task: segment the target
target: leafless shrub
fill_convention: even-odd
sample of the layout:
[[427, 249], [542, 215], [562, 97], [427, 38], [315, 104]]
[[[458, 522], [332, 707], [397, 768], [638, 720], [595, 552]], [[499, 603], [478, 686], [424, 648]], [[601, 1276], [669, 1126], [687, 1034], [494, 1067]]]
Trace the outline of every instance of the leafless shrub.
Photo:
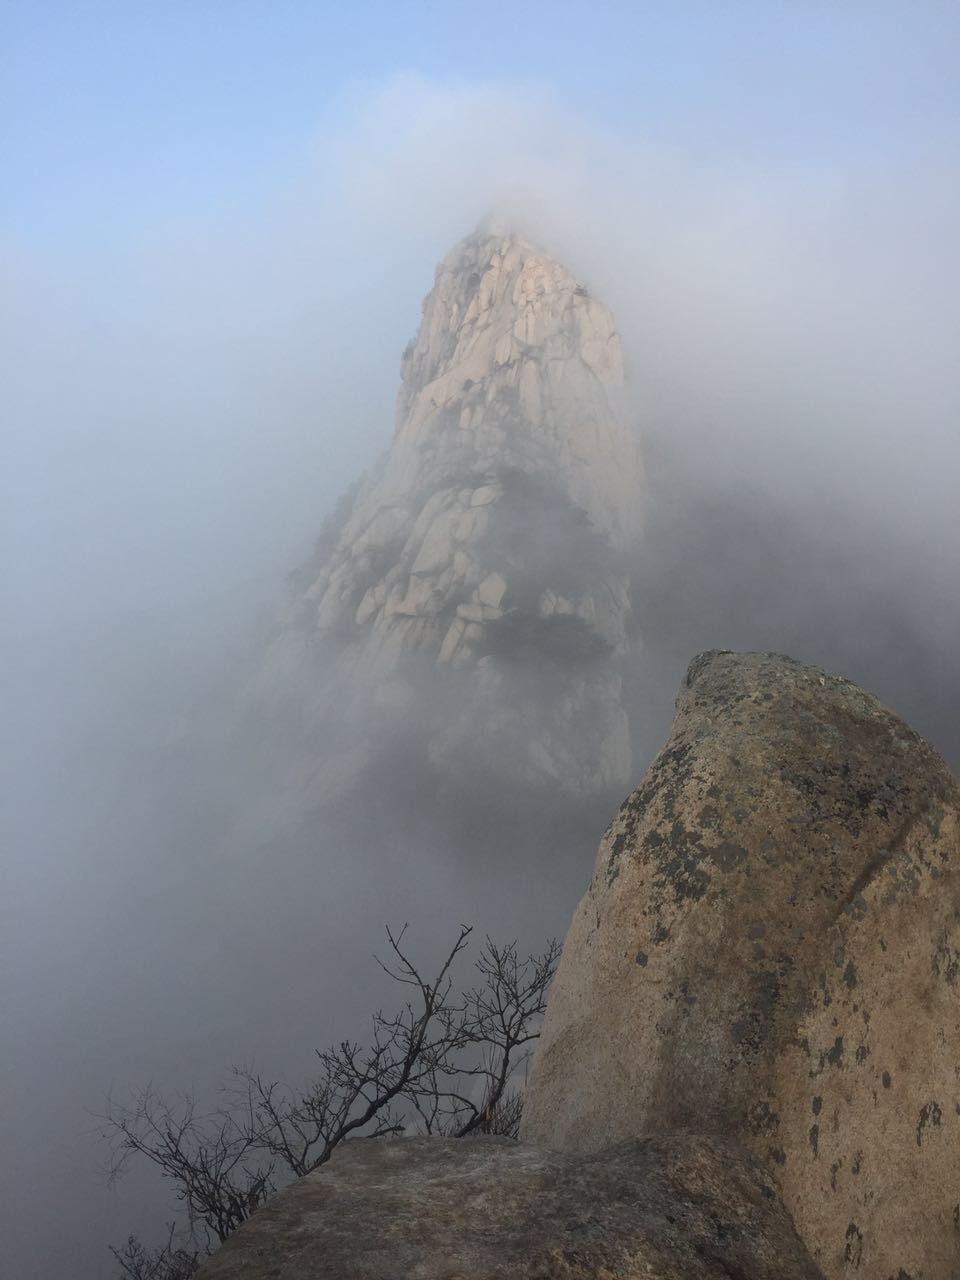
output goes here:
[[375, 1013], [369, 1044], [343, 1041], [318, 1052], [319, 1072], [303, 1091], [244, 1067], [236, 1068], [214, 1107], [201, 1111], [191, 1094], [171, 1102], [150, 1084], [122, 1105], [111, 1098], [100, 1121], [109, 1149], [108, 1174], [116, 1180], [134, 1156], [148, 1160], [172, 1186], [185, 1211], [192, 1250], [174, 1246], [173, 1228], [167, 1245], [150, 1253], [132, 1236], [123, 1249], [111, 1249], [121, 1268], [118, 1280], [183, 1280], [215, 1244], [226, 1239], [280, 1184], [320, 1167], [344, 1140], [415, 1132], [459, 1137], [480, 1133], [517, 1135], [522, 1107], [522, 1082], [532, 1043], [537, 1037], [560, 947], [552, 940], [542, 954], [521, 959], [515, 943], [499, 946], [487, 938], [476, 962], [477, 983], [456, 995], [451, 971], [473, 932], [464, 925], [435, 976], [425, 978], [402, 948], [406, 926], [396, 934], [387, 930], [391, 958], [380, 966], [409, 996], [397, 1014]]
[[135, 1236], [130, 1236], [123, 1248], [111, 1247], [111, 1252], [120, 1269], [116, 1274], [122, 1280], [188, 1280], [193, 1275], [208, 1250], [177, 1245], [177, 1232], [174, 1224], [168, 1224], [168, 1236], [164, 1243], [152, 1250], [148, 1250]]

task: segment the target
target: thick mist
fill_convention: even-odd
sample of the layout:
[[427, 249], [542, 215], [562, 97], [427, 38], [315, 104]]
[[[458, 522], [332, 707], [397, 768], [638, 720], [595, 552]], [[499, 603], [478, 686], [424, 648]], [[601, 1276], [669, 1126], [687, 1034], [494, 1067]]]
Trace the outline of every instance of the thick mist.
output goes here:
[[424, 723], [411, 706], [407, 733], [382, 740], [360, 811], [333, 808], [309, 823], [263, 781], [263, 743], [244, 693], [258, 674], [288, 573], [302, 564], [338, 496], [390, 445], [398, 364], [439, 258], [490, 210], [502, 210], [614, 310], [629, 363], [631, 407], [648, 463], [644, 538], [630, 570], [640, 645], [629, 675], [636, 780], [667, 734], [675, 691], [689, 657], [707, 646], [781, 650], [862, 681], [960, 765], [957, 687], [960, 373], [953, 352], [959, 292], [956, 178], [939, 150], [906, 135], [847, 159], [802, 155], [778, 168], [689, 140], [681, 151], [598, 131], [538, 94], [501, 88], [440, 87], [406, 77], [348, 103], [288, 175], [227, 221], [169, 227], [80, 269], [69, 260], [4, 264], [6, 381], [14, 390], [12, 446], [6, 474], [5, 797], [4, 1008], [11, 1033], [3, 1064], [5, 1249], [9, 1275], [110, 1275], [105, 1247], [133, 1230], [150, 1237], [172, 1214], [169, 1190], [136, 1173], [114, 1190], [103, 1185], [93, 1115], [106, 1093], [146, 1082], [209, 1093], [239, 1061], [297, 1081], [309, 1072], [314, 1047], [365, 1030], [370, 1011], [394, 995], [371, 959], [386, 924], [410, 923], [411, 946], [429, 965], [465, 922], [530, 948], [565, 930], [612, 809], [606, 802], [558, 811], [537, 798], [427, 793], [409, 750]]

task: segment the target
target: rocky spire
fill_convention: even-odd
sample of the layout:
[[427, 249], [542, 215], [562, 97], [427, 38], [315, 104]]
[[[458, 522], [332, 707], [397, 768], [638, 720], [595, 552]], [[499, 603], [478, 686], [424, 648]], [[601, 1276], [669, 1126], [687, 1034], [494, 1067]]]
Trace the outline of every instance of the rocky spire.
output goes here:
[[634, 446], [615, 409], [624, 383], [621, 345], [611, 313], [558, 264], [515, 235], [503, 236], [480, 232], [458, 245], [438, 268], [434, 288], [425, 301], [420, 331], [403, 359], [396, 439], [405, 444], [431, 443], [455, 465], [470, 452], [476, 465], [495, 469], [507, 465], [554, 472], [596, 525], [620, 542], [637, 530], [637, 461]]
[[[403, 355], [394, 441], [379, 469], [362, 484], [350, 509], [300, 576], [305, 586], [290, 622], [317, 643], [332, 641], [368, 682], [401, 676], [409, 655], [473, 675], [469, 728], [454, 711], [434, 736], [447, 763], [461, 746], [510, 757], [515, 776], [548, 779], [576, 791], [621, 786], [629, 771], [629, 740], [615, 664], [628, 645], [630, 610], [622, 558], [638, 533], [642, 489], [638, 450], [618, 411], [623, 384], [622, 350], [611, 313], [563, 267], [517, 236], [480, 231], [457, 246], [439, 266], [417, 336]], [[550, 705], [528, 688], [531, 666], [542, 676], [545, 664], [558, 676]]]

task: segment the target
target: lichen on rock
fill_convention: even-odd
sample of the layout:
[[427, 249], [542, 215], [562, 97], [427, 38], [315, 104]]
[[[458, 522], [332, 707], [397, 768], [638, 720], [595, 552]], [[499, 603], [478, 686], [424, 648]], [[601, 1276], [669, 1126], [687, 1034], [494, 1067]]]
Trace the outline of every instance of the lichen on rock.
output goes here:
[[710, 652], [693, 660], [678, 696], [676, 720], [667, 743], [603, 837], [591, 886], [575, 912], [554, 986], [526, 1105], [524, 1137], [562, 1150], [592, 1151], [629, 1136], [692, 1128], [736, 1136], [767, 1164], [810, 1251], [828, 1276], [883, 1280], [899, 1274], [945, 1280], [955, 1274], [958, 1252], [955, 1213], [960, 1183], [960, 967], [960, 794], [944, 762], [924, 740], [857, 684], [779, 655]]

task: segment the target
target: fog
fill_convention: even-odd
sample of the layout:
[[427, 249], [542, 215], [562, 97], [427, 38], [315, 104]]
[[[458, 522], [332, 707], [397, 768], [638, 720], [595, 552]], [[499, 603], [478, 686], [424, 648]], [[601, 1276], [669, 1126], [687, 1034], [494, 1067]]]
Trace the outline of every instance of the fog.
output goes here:
[[359, 89], [286, 170], [258, 188], [248, 204], [84, 258], [3, 256], [5, 384], [14, 390], [4, 487], [6, 628], [4, 982], [4, 1273], [12, 1276], [111, 1275], [105, 1246], [136, 1230], [149, 1238], [173, 1215], [170, 1192], [144, 1173], [108, 1189], [94, 1132], [105, 1094], [147, 1082], [208, 1092], [241, 1060], [296, 1080], [309, 1072], [314, 1047], [364, 1029], [368, 1012], [392, 996], [372, 960], [385, 924], [410, 923], [411, 947], [431, 963], [463, 921], [531, 947], [563, 931], [589, 876], [609, 805], [524, 813], [491, 794], [457, 807], [421, 791], [403, 741], [384, 742], [362, 814], [333, 813], [304, 830], [280, 798], [254, 786], [260, 744], [242, 696], [259, 667], [288, 572], [302, 562], [338, 495], [390, 445], [400, 352], [414, 332], [437, 260], [491, 210], [506, 211], [614, 311], [628, 360], [630, 407], [647, 456], [646, 532], [631, 573], [641, 648], [629, 678], [637, 778], [668, 732], [674, 694], [688, 659], [706, 646], [779, 650], [861, 680], [960, 765], [956, 651], [960, 573], [957, 175], [948, 153], [909, 131], [842, 160], [799, 152], [776, 166], [689, 139], [683, 149], [588, 122], [544, 93], [401, 78]]

